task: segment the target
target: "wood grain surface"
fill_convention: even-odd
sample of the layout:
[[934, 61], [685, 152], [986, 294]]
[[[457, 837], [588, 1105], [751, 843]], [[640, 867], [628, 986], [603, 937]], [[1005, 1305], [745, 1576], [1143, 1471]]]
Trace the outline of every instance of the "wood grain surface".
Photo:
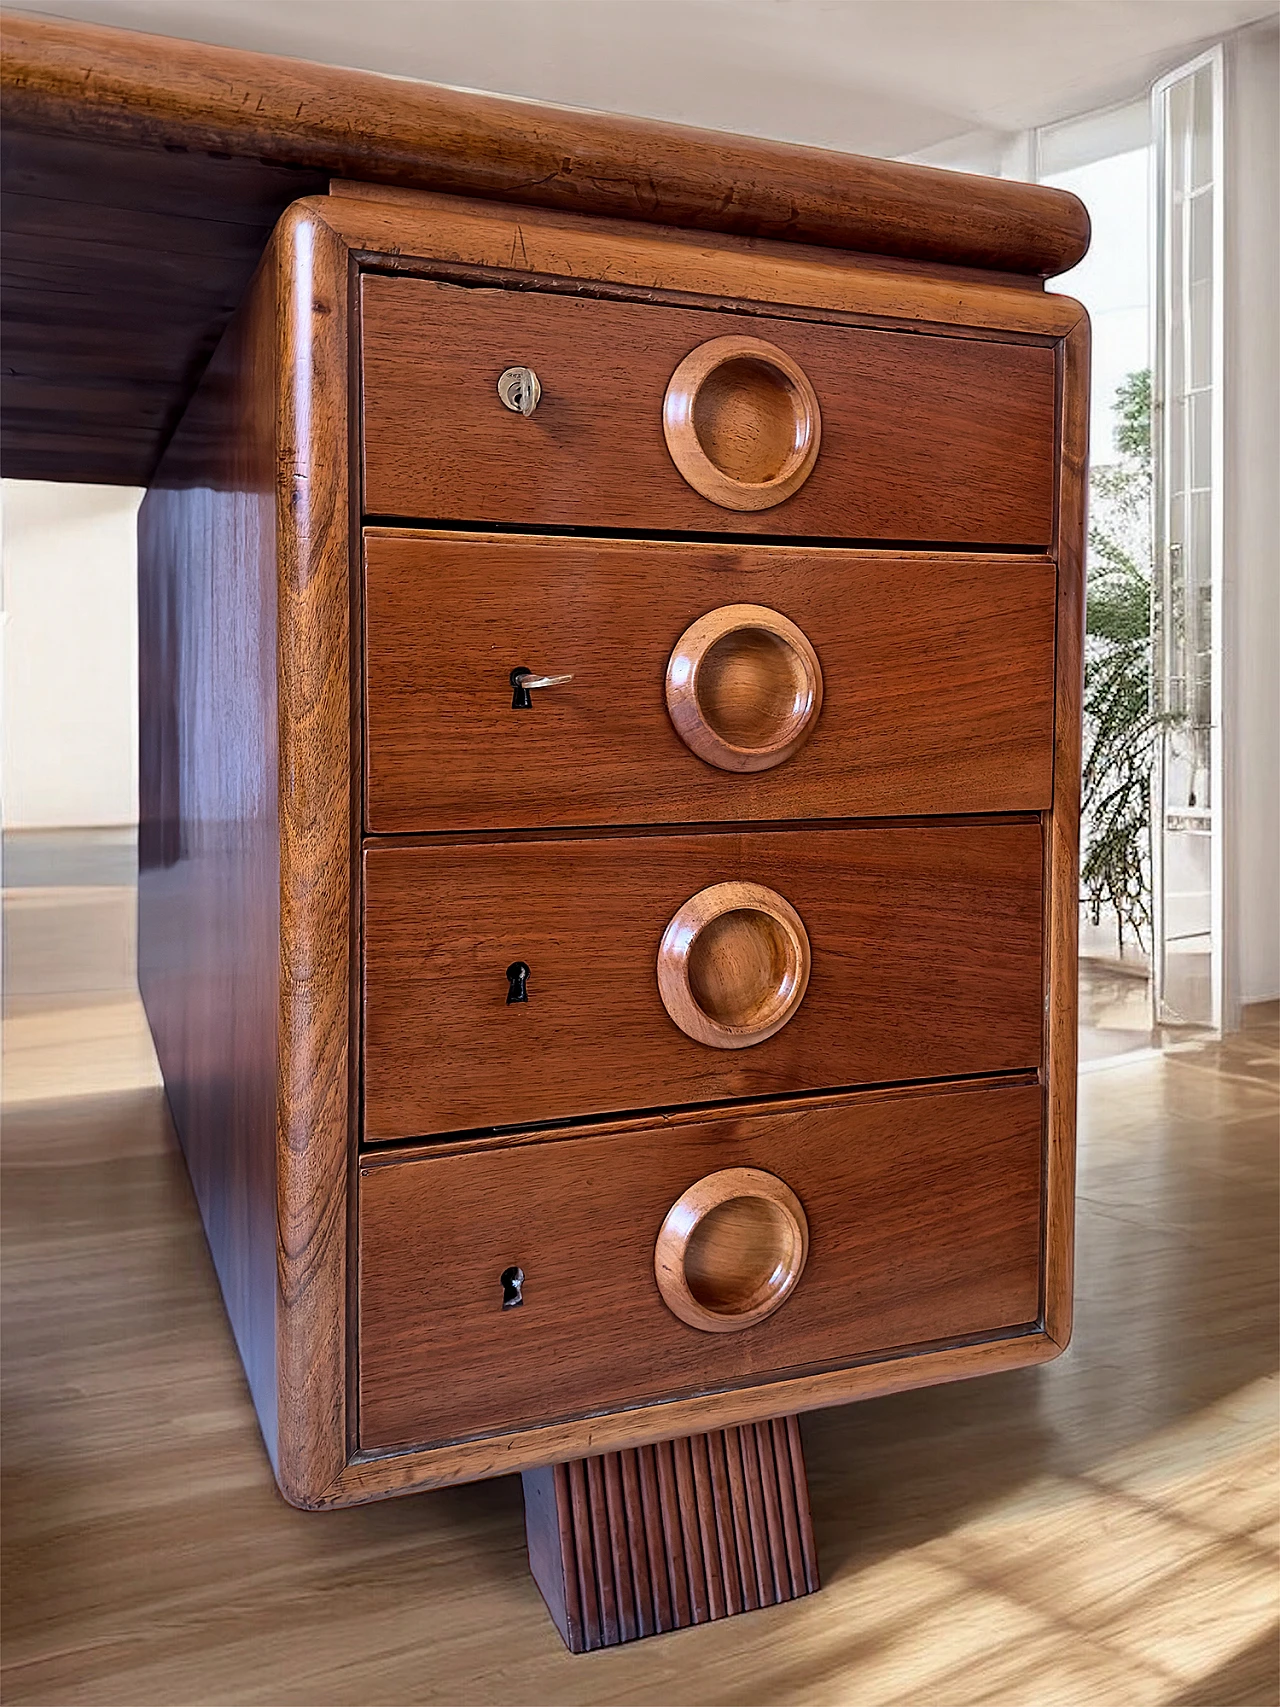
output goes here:
[[799, 243], [652, 226], [623, 218], [587, 217], [544, 208], [504, 206], [493, 201], [335, 180], [314, 209], [353, 250], [376, 259], [379, 272], [482, 282], [482, 272], [494, 275], [490, 282], [528, 287], [535, 275], [540, 288], [604, 298], [658, 300], [697, 307], [702, 297], [749, 320], [762, 315], [804, 320], [847, 317], [893, 329], [930, 327], [942, 334], [1056, 340], [1082, 316], [1079, 304], [1016, 275], [960, 268]]
[[237, 318], [140, 509], [138, 525], [139, 710], [138, 979], [169, 1101], [268, 1452], [279, 1469], [276, 1247], [276, 1125], [280, 878], [277, 796], [276, 367], [277, 275], [269, 266]]
[[585, 1652], [795, 1599], [819, 1588], [819, 1573], [798, 1419], [789, 1416], [741, 1429], [728, 1429], [524, 1473], [523, 1490], [530, 1569], [569, 1651]]
[[1079, 875], [1084, 635], [1086, 615], [1086, 516], [1088, 481], [1090, 326], [1084, 317], [1063, 342], [1059, 352], [1061, 436], [1058, 513], [1058, 608], [1056, 648], [1054, 800], [1045, 838], [1047, 916], [1046, 927], [1045, 1052], [1048, 1092], [1046, 1139], [1046, 1212], [1048, 1231], [1043, 1313], [1047, 1331], [1064, 1348], [1071, 1338], [1073, 1311], [1077, 1074], [1079, 1023]]
[[[1053, 520], [1054, 362], [1044, 347], [977, 339], [945, 339], [779, 320], [757, 321], [758, 332], [804, 368], [822, 410], [822, 446], [811, 476], [793, 496], [772, 509], [734, 513], [694, 491], [678, 473], [663, 436], [663, 398], [675, 368], [696, 346], [736, 327], [734, 320], [708, 312], [522, 291], [489, 291], [429, 281], [369, 275], [362, 280], [364, 510], [373, 516], [531, 525], [681, 530], [1041, 547], [1051, 539]], [[528, 418], [506, 411], [496, 393], [497, 377], [511, 364], [533, 367], [543, 387], [539, 409]]]
[[[1041, 834], [1038, 822], [1017, 820], [638, 837], [369, 846], [365, 852], [364, 1133], [371, 1140], [808, 1089], [1037, 1067], [1041, 1056]], [[668, 920], [689, 897], [711, 884], [737, 880], [763, 883], [793, 904], [809, 936], [813, 963], [806, 997], [784, 1029], [751, 1049], [715, 1050], [682, 1035], [663, 1010], [654, 969]], [[528, 1003], [508, 1006], [505, 967], [518, 958], [531, 966]]]
[[[146, 486], [233, 311], [242, 300], [275, 224], [289, 202], [324, 190], [324, 175], [287, 166], [122, 143], [109, 146], [72, 135], [33, 134], [12, 127], [6, 98], [0, 166], [0, 313], [6, 368], [0, 416], [0, 447], [7, 476]], [[4, 73], [8, 68], [11, 18], [4, 22]]]
[[1044, 276], [1074, 266], [1087, 248], [1090, 223], [1081, 201], [1063, 191], [634, 118], [572, 109], [192, 42], [12, 14], [5, 23], [4, 88], [7, 123], [37, 131], [75, 134], [107, 143], [135, 140], [313, 167], [356, 177], [669, 224], [782, 237]]
[[[807, 1365], [845, 1363], [921, 1343], [988, 1335], [1036, 1321], [1039, 1301], [1043, 1095], [1039, 1085], [1023, 1084], [879, 1099], [874, 1094], [819, 1101], [783, 1114], [750, 1109], [722, 1119], [520, 1144], [362, 1168], [360, 1186], [360, 1441], [363, 1449], [423, 1444], [760, 1381]], [[678, 1320], [661, 1300], [654, 1274], [654, 1243], [670, 1206], [702, 1176], [725, 1167], [757, 1167], [778, 1176], [799, 1198], [809, 1223], [809, 1256], [801, 1281], [779, 1310], [741, 1333], [706, 1334]], [[513, 1261], [525, 1270], [524, 1306], [503, 1310], [498, 1275]]]
[[300, 1505], [322, 1497], [346, 1463], [346, 1270], [353, 817], [346, 432], [346, 251], [303, 211], [283, 222], [232, 334], [224, 343], [142, 510], [140, 526], [141, 836], [139, 977], [181, 1139], [280, 1487]]
[[[365, 534], [366, 794], [367, 827], [378, 832], [1047, 809], [1052, 802], [1054, 571], [1048, 560], [706, 543], [464, 536], [375, 529]], [[665, 705], [664, 673], [685, 629], [711, 610], [739, 601], [770, 606], [804, 630], [824, 672], [822, 713], [803, 747], [775, 770], [739, 775], [704, 763], [676, 735]], [[534, 694], [530, 712], [513, 712], [508, 674], [514, 666], [574, 673], [574, 682]]]
[[351, 613], [351, 533], [348, 389], [349, 259], [345, 247], [299, 203], [278, 227], [280, 378], [277, 437], [279, 765], [277, 780], [281, 875], [279, 1045], [277, 1097], [279, 1348], [281, 1431], [280, 1486], [286, 1497], [303, 1506], [318, 1501], [339, 1475], [348, 1456], [348, 1183], [355, 1135], [356, 1053], [353, 1047], [358, 871], [357, 747], [352, 732], [356, 712]]

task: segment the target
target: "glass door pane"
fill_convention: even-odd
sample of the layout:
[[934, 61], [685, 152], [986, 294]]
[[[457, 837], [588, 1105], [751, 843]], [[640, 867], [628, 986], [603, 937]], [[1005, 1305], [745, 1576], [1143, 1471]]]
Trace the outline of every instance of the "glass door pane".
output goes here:
[[1155, 463], [1154, 702], [1161, 722], [1153, 830], [1155, 995], [1160, 1023], [1221, 1026], [1221, 789], [1220, 648], [1222, 567], [1221, 286], [1222, 224], [1221, 50], [1216, 49], [1157, 83], [1153, 93], [1153, 131], [1156, 149], [1156, 303], [1153, 381], [1153, 446]]
[[1040, 181], [1075, 192], [1089, 209], [1094, 234], [1090, 252], [1076, 269], [1054, 280], [1052, 288], [1079, 299], [1088, 309], [1092, 327], [1088, 580], [1081, 836], [1080, 993], [1080, 1062], [1088, 1068], [1152, 1047], [1150, 812], [1155, 739], [1151, 715], [1152, 529], [1150, 219], [1152, 164], [1149, 100], [1134, 108], [1092, 115], [1037, 133]]

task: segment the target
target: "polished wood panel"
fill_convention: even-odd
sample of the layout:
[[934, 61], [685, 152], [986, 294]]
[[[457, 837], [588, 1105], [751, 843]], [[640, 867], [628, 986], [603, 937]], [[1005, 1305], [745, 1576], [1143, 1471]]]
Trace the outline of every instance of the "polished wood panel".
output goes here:
[[808, 1411], [1017, 1370], [1054, 1361], [1063, 1351], [1040, 1329], [1026, 1329], [1006, 1338], [982, 1339], [957, 1345], [930, 1343], [900, 1355], [679, 1398], [542, 1425], [468, 1437], [442, 1445], [354, 1456], [320, 1505], [331, 1508], [509, 1474], [590, 1452], [632, 1448], [679, 1430], [696, 1430], [768, 1420], [782, 1408]]
[[1061, 423], [1057, 550], [1059, 569], [1056, 653], [1054, 801], [1045, 839], [1045, 880], [1050, 909], [1046, 923], [1045, 1052], [1048, 1092], [1046, 1211], [1050, 1229], [1045, 1280], [1044, 1317], [1047, 1331], [1064, 1348], [1071, 1337], [1073, 1305], [1078, 1025], [1079, 865], [1084, 636], [1086, 616], [1086, 515], [1088, 488], [1090, 327], [1083, 318], [1063, 342], [1058, 353]]
[[[370, 847], [365, 853], [364, 1134], [375, 1142], [454, 1130], [804, 1089], [1036, 1067], [1041, 1051], [1041, 834], [1037, 822], [1017, 821], [614, 838]], [[673, 913], [698, 890], [726, 881], [762, 882], [796, 908], [811, 943], [812, 969], [805, 998], [781, 1032], [750, 1048], [713, 1049], [679, 1032], [662, 1007], [656, 974], [659, 945]], [[506, 968], [518, 959], [531, 967], [527, 1002], [509, 1004]]]
[[6, 474], [13, 478], [57, 479], [146, 486], [236, 305], [242, 300], [273, 228], [290, 201], [324, 191], [325, 175], [281, 165], [119, 143], [108, 148], [76, 137], [26, 133], [4, 122], [0, 167], [0, 321], [6, 353], [0, 440]]
[[[878, 553], [710, 543], [442, 536], [378, 529], [365, 533], [367, 824], [376, 831], [1048, 809], [1052, 802], [1054, 568], [1048, 561], [1015, 557]], [[663, 676], [686, 631], [707, 613], [733, 603], [763, 604], [799, 626], [815, 647], [824, 680], [821, 712], [800, 749], [775, 769], [737, 774], [702, 761], [680, 740], [667, 709]], [[516, 666], [574, 674], [572, 683], [534, 693], [529, 712], [513, 712], [509, 673]]]
[[276, 278], [269, 271], [236, 320], [138, 515], [139, 696], [139, 814], [138, 977], [172, 1111], [268, 1451], [279, 1464], [276, 1248], [276, 1030], [279, 995], [280, 865], [277, 796], [275, 369]]
[[1058, 190], [641, 119], [565, 108], [228, 48], [17, 14], [6, 17], [4, 87], [9, 122], [38, 131], [68, 132], [109, 142], [132, 139], [324, 168], [352, 177], [426, 187], [584, 212], [975, 265], [1044, 276], [1074, 266], [1088, 246], [1089, 218], [1078, 198]]
[[[530, 1568], [566, 1646], [576, 1654], [794, 1599], [818, 1589], [819, 1575], [798, 1419], [792, 1417], [609, 1455], [599, 1462], [559, 1464], [523, 1474], [523, 1493]], [[748, 1463], [761, 1485], [761, 1498], [747, 1501]], [[676, 1453], [692, 1468], [689, 1479], [677, 1478]], [[592, 1546], [596, 1537], [608, 1537], [608, 1551]], [[766, 1477], [774, 1497], [767, 1503], [762, 1494]]]
[[[430, 281], [372, 275], [362, 279], [364, 509], [377, 516], [482, 522], [824, 536], [1038, 547], [1050, 541], [1053, 519], [1054, 362], [1050, 350], [1025, 344], [915, 336], [780, 320], [758, 322], [759, 331], [806, 371], [822, 410], [822, 448], [810, 478], [782, 506], [734, 513], [694, 491], [678, 473], [663, 436], [663, 399], [673, 372], [689, 353], [723, 328], [705, 312], [526, 291], [489, 291]], [[497, 376], [513, 363], [534, 368], [543, 389], [538, 411], [526, 418], [505, 410], [495, 392]]]
[[[1039, 1299], [1043, 1095], [1038, 1084], [1023, 1084], [884, 1097], [871, 1093], [797, 1105], [786, 1112], [755, 1109], [610, 1133], [535, 1140], [402, 1161], [366, 1160], [360, 1180], [360, 1441], [365, 1450], [439, 1441], [760, 1381], [814, 1363], [847, 1363], [917, 1345], [999, 1334], [1035, 1323]], [[654, 1241], [672, 1204], [697, 1180], [726, 1167], [759, 1168], [780, 1178], [802, 1203], [810, 1238], [807, 1267], [783, 1306], [742, 1333], [705, 1333], [678, 1320], [662, 1301], [654, 1274]], [[499, 1276], [513, 1262], [525, 1270], [524, 1304], [503, 1309]]]
[[281, 1431], [280, 1486], [286, 1497], [302, 1506], [321, 1502], [342, 1471], [348, 1457], [348, 1180], [354, 1131], [356, 1050], [352, 1047], [358, 817], [352, 641], [348, 357], [349, 257], [343, 245], [299, 203], [278, 227], [280, 385], [276, 450], [280, 627], [277, 665], [280, 717], [278, 794], [281, 873], [280, 976], [277, 1136]]
[[288, 216], [143, 505], [140, 518], [141, 685], [140, 982], [174, 1114], [278, 1479], [287, 1497], [302, 1505], [323, 1495], [345, 1464], [345, 1200], [348, 1148], [352, 822], [345, 374], [346, 253], [302, 212]]
[[539, 275], [539, 287], [616, 298], [661, 291], [651, 300], [730, 308], [748, 324], [761, 315], [811, 321], [815, 314], [849, 323], [937, 328], [942, 334], [1060, 339], [1083, 314], [1080, 304], [1013, 275], [961, 269], [783, 241], [738, 239], [718, 233], [647, 227], [632, 220], [582, 217], [540, 208], [514, 209], [489, 201], [335, 180], [323, 205], [326, 222], [356, 250], [379, 256], [380, 270], [481, 281], [482, 273], [506, 283], [529, 283], [529, 275]]

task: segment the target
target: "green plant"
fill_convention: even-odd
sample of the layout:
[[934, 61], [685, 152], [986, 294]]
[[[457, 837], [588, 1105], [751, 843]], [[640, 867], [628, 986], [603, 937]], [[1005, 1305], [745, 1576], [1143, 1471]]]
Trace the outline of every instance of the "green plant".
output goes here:
[[1152, 709], [1152, 547], [1151, 382], [1149, 369], [1130, 374], [1116, 390], [1114, 440], [1118, 460], [1091, 469], [1085, 667], [1081, 878], [1084, 899], [1097, 923], [1105, 906], [1114, 913], [1122, 952], [1127, 931], [1140, 947], [1150, 947], [1151, 919], [1150, 841], [1152, 776], [1162, 717]]

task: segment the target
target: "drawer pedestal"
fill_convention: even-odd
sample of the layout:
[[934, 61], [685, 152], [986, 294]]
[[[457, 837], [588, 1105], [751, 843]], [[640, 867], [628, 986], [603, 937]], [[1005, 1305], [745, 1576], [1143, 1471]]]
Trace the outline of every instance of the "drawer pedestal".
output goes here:
[[293, 1505], [321, 1509], [514, 1472], [524, 1475], [531, 1568], [563, 1637], [578, 1652], [798, 1597], [819, 1582], [796, 1415], [814, 1408], [1046, 1361], [1070, 1338], [1087, 325], [1078, 306], [1026, 279], [740, 238], [661, 231], [449, 199], [333, 194], [290, 208], [156, 473], [139, 517], [141, 732], [139, 977], [172, 1109], [276, 1478]]

